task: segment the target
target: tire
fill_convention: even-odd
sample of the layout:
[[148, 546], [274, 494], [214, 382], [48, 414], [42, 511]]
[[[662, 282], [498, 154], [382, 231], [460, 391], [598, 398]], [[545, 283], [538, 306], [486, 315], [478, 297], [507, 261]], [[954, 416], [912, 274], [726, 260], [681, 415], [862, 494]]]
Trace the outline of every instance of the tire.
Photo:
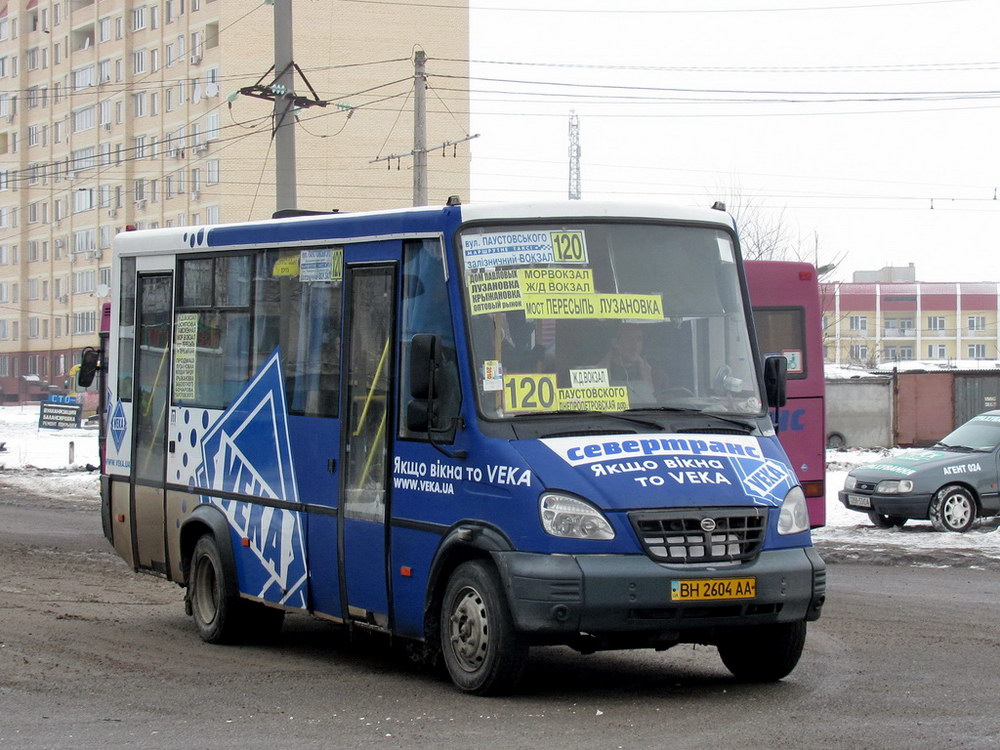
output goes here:
[[840, 449], [846, 447], [846, 439], [840, 432], [831, 432], [826, 439], [826, 447], [830, 449]]
[[908, 519], [907, 517], [881, 514], [871, 511], [868, 516], [873, 525], [881, 529], [900, 528], [905, 525]]
[[797, 664], [802, 652], [806, 635], [806, 621], [791, 622], [735, 629], [718, 643], [719, 654], [725, 666], [738, 680], [758, 683], [778, 681], [790, 674]]
[[948, 485], [938, 491], [931, 501], [929, 509], [929, 517], [934, 528], [939, 531], [947, 531], [963, 533], [969, 530], [973, 525], [976, 519], [978, 510], [975, 496], [968, 488], [958, 485]]
[[463, 563], [456, 568], [446, 586], [441, 609], [440, 634], [443, 660], [452, 681], [460, 691], [477, 695], [500, 695], [514, 691], [523, 675], [529, 650], [526, 638], [515, 630], [505, 594], [495, 569], [488, 563], [476, 560]]
[[240, 604], [239, 597], [230, 594], [227, 577], [233, 574], [226, 570], [214, 538], [211, 534], [205, 534], [196, 543], [192, 556], [188, 586], [192, 615], [201, 637], [205, 642], [219, 644], [236, 642], [241, 635], [239, 624]]

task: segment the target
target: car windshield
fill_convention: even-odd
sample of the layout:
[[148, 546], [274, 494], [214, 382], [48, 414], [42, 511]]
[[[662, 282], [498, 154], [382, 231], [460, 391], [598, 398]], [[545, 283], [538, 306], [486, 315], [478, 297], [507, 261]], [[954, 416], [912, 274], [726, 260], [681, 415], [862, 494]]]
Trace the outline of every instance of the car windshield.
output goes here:
[[489, 418], [551, 414], [683, 409], [751, 416], [763, 412], [731, 235], [714, 228], [647, 223], [571, 223], [564, 225], [476, 226], [462, 231], [460, 244], [466, 304], [480, 411]]
[[942, 439], [937, 445], [946, 448], [964, 448], [987, 452], [995, 450], [1000, 444], [1000, 416], [988, 415], [981, 415], [964, 424]]

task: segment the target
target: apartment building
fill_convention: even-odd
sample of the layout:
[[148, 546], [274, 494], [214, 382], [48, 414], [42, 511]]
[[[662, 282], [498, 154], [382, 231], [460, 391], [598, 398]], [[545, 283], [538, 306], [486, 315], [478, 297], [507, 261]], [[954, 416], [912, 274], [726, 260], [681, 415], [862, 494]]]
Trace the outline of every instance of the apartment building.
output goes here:
[[900, 283], [821, 283], [824, 333], [824, 357], [826, 362], [872, 367], [880, 364], [913, 360], [1000, 360], [1000, 284], [992, 282], [966, 283], [929, 283], [912, 281]]
[[[273, 79], [272, 5], [253, 0], [19, 0], [0, 7], [0, 403], [22, 400], [63, 386], [83, 347], [96, 344], [100, 305], [109, 297], [112, 237], [127, 227], [150, 228], [260, 219], [270, 216], [275, 203], [271, 102], [238, 93], [256, 83], [265, 88]], [[418, 47], [428, 53], [428, 147], [469, 136], [468, 57], [468, 3], [451, 0], [433, 7], [386, 4], [296, 2], [293, 6], [296, 94], [307, 100], [297, 112], [298, 208], [316, 210], [360, 210], [407, 206], [411, 199], [413, 53]], [[469, 149], [467, 144], [434, 152], [428, 175], [429, 203], [443, 203], [451, 194], [469, 195]], [[401, 154], [397, 160], [372, 162], [387, 154]]]

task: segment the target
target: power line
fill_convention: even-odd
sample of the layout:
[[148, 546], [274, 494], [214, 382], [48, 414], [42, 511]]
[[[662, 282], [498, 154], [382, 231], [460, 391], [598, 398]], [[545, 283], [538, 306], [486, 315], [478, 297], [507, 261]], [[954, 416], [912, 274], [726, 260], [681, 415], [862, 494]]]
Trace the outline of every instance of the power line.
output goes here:
[[916, 6], [943, 5], [971, 2], [976, 0], [905, 0], [899, 2], [849, 3], [843, 4], [791, 7], [737, 8], [651, 9], [600, 8], [596, 9], [570, 8], [520, 7], [499, 7], [476, 5], [453, 5], [430, 2], [417, 2], [410, 0], [342, 0], [340, 1], [364, 5], [417, 7], [466, 11], [490, 11], [530, 13], [586, 14], [645, 15], [702, 15], [776, 13], [787, 13], [874, 9]]

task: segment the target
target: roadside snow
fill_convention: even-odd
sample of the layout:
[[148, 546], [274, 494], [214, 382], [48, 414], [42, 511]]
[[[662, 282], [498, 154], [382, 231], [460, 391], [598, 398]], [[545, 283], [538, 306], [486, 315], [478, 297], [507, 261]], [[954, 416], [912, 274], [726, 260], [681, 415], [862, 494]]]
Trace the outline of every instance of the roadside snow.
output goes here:
[[[825, 557], [843, 560], [856, 559], [870, 561], [904, 558], [910, 561], [931, 565], [951, 565], [963, 559], [966, 566], [981, 561], [993, 567], [1000, 566], [1000, 520], [993, 518], [982, 521], [966, 535], [935, 532], [928, 521], [910, 521], [903, 528], [884, 530], [871, 526], [866, 514], [848, 510], [839, 502], [837, 493], [843, 486], [846, 475], [852, 467], [900, 453], [905, 449], [888, 450], [831, 450], [827, 452], [826, 526], [813, 532], [814, 539]], [[6, 452], [0, 452], [0, 477], [5, 488], [26, 490], [58, 499], [99, 503], [99, 480], [97, 471], [86, 471], [87, 465], [97, 466], [99, 459], [96, 429], [51, 430], [38, 428], [38, 405], [0, 407], [0, 443], [6, 443]], [[75, 456], [70, 462], [70, 442]]]

